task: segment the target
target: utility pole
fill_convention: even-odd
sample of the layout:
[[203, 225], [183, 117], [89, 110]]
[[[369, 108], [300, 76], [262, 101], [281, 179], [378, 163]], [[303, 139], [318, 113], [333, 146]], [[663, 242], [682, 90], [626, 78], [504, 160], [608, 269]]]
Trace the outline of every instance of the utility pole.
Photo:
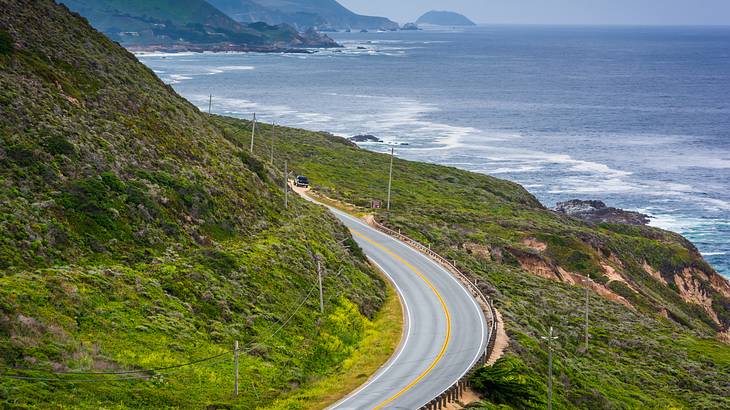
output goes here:
[[288, 163], [285, 159], [284, 168], [284, 203], [285, 209], [288, 208]]
[[276, 126], [274, 122], [272, 122], [272, 127], [271, 142], [271, 146], [270, 161], [273, 165], [274, 161], [274, 150], [275, 132], [275, 128]]
[[210, 94], [209, 99], [209, 108], [208, 113], [211, 114], [212, 108], [212, 94]]
[[388, 212], [390, 210], [391, 194], [392, 179], [393, 167], [394, 152], [394, 148], [392, 146], [391, 151], [390, 165], [389, 176], [388, 184], [387, 201], [387, 208]]
[[319, 285], [320, 308], [320, 310], [323, 315], [324, 311], [323, 290], [323, 282], [322, 275], [320, 258], [317, 258], [317, 269]]
[[256, 113], [253, 113], [253, 119], [252, 130], [250, 148], [250, 152], [253, 153], [254, 144], [254, 140], [256, 128]]
[[[590, 290], [589, 286], [586, 286], [585, 291], [585, 345], [585, 349], [587, 355], [589, 346], [589, 300]], [[590, 275], [587, 276], [589, 283], [590, 281]]]
[[239, 364], [238, 366], [239, 360], [239, 342], [236, 340], [234, 343], [234, 365], [235, 369], [234, 390], [234, 395], [238, 397], [239, 389]]
[[552, 394], [553, 396], [552, 387], [552, 341], [558, 338], [557, 336], [553, 336], [553, 327], [550, 325], [548, 337], [540, 337], [544, 340], [547, 340], [548, 346], [548, 406], [548, 410], [552, 410]]

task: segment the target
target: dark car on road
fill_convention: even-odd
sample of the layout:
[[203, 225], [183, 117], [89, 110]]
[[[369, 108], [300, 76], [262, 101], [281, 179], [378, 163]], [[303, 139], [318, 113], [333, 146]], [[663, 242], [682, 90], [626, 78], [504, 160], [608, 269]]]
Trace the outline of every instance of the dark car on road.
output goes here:
[[300, 187], [308, 188], [309, 186], [309, 181], [307, 177], [306, 176], [302, 176], [300, 175], [295, 178], [294, 182], [295, 186]]

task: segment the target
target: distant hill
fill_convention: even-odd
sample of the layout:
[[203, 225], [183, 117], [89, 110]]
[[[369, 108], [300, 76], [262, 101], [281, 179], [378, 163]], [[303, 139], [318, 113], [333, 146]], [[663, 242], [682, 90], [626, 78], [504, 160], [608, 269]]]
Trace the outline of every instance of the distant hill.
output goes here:
[[269, 24], [290, 24], [301, 30], [303, 30], [314, 27], [328, 27], [327, 21], [322, 17], [315, 13], [299, 12], [290, 13], [283, 11], [265, 7], [251, 0], [209, 0], [209, 2], [235, 20], [242, 23], [265, 22]]
[[63, 4], [87, 18], [95, 28], [129, 48], [144, 48], [152, 46], [172, 47], [184, 49], [229, 49], [238, 50], [285, 47], [323, 47], [336, 45], [333, 40], [313, 35], [301, 35], [294, 27], [286, 25], [279, 26], [244, 24], [237, 22], [204, 0], [60, 0]]
[[398, 24], [386, 18], [359, 15], [344, 7], [335, 0], [209, 0], [209, 2], [239, 22], [248, 23], [258, 21], [262, 21], [272, 24], [288, 23], [294, 25], [301, 30], [314, 27], [320, 29], [377, 29], [392, 30], [400, 28]]
[[474, 26], [476, 24], [465, 16], [458, 13], [447, 11], [429, 11], [420, 17], [416, 22], [417, 24], [449, 26]]

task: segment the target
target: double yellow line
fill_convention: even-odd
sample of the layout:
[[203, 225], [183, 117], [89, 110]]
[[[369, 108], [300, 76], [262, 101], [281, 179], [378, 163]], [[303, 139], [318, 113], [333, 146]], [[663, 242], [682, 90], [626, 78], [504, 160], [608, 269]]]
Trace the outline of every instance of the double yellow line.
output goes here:
[[430, 281], [420, 272], [408, 262], [401, 257], [385, 247], [360, 233], [354, 230], [351, 230], [355, 235], [382, 250], [392, 257], [405, 265], [425, 282], [438, 299], [445, 314], [447, 323], [446, 336], [439, 353], [427, 369], [402, 389], [392, 396], [373, 408], [373, 410], [380, 410], [412, 388], [433, 370], [443, 357], [450, 341], [451, 331], [451, 322], [450, 313], [442, 297]]

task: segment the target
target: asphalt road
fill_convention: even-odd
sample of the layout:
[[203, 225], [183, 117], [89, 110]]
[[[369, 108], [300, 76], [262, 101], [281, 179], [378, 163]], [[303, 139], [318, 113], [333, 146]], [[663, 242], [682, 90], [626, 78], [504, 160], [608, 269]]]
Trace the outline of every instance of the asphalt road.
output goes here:
[[402, 341], [396, 352], [388, 362], [360, 388], [329, 408], [341, 410], [352, 409], [418, 409], [437, 396], [465, 374], [479, 358], [487, 344], [487, 325], [481, 310], [466, 289], [448, 272], [434, 261], [403, 243], [338, 210], [329, 208], [352, 232], [353, 236], [369, 258], [391, 278], [401, 298], [407, 320]]

